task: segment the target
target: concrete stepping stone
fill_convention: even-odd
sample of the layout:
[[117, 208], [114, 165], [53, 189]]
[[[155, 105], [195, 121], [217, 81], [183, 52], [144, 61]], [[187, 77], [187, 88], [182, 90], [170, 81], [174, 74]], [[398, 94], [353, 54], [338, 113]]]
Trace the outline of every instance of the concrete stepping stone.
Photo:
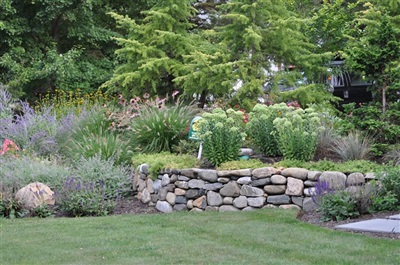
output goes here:
[[400, 214], [396, 214], [398, 215], [393, 215], [388, 217], [389, 219], [400, 220]]
[[364, 221], [352, 223], [341, 225], [336, 226], [336, 228], [340, 229], [357, 231], [374, 232], [395, 233], [399, 233], [400, 235], [400, 220], [396, 214], [394, 219], [375, 219]]

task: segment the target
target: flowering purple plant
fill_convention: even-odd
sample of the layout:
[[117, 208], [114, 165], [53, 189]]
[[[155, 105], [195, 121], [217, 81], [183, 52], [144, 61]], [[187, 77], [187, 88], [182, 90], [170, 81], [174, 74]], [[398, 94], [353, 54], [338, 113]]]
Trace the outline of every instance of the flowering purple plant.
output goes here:
[[327, 194], [334, 193], [334, 189], [329, 187], [329, 182], [323, 181], [318, 180], [314, 187], [315, 189], [314, 193], [312, 195], [312, 199], [316, 204], [320, 204], [321, 198]]

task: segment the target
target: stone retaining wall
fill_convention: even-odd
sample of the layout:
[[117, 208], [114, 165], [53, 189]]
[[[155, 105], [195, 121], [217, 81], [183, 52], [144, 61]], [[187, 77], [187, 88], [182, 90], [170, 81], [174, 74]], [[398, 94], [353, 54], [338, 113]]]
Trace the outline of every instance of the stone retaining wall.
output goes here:
[[329, 187], [336, 189], [351, 189], [357, 186], [362, 186], [370, 179], [374, 178], [373, 174], [352, 173], [347, 175], [341, 172], [327, 171], [323, 172], [311, 171], [301, 168], [277, 168], [269, 167], [254, 169], [228, 170], [191, 169], [173, 170], [160, 173], [155, 181], [148, 176], [148, 165], [144, 164], [139, 166], [134, 178], [134, 188], [137, 192], [137, 196], [142, 202], [155, 205], [160, 212], [184, 211], [227, 211], [250, 210], [267, 207], [292, 208], [302, 209], [306, 211], [315, 210], [317, 207], [311, 198], [315, 191], [315, 185], [318, 180], [329, 183]]

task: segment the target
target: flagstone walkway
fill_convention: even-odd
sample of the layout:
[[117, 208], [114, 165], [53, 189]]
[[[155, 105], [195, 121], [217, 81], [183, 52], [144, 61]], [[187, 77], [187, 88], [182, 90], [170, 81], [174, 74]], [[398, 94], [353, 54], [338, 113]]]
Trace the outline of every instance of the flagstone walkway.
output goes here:
[[393, 233], [398, 234], [398, 238], [400, 239], [400, 214], [395, 214], [397, 215], [393, 215], [386, 218], [376, 219], [345, 224], [336, 226], [337, 229], [349, 230], [358, 231], [370, 232], [374, 232]]

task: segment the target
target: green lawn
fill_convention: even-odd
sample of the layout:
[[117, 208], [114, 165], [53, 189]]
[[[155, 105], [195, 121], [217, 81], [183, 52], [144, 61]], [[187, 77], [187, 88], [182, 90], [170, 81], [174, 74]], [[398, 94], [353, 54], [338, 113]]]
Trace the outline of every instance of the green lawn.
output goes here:
[[126, 215], [90, 218], [59, 218], [41, 219], [31, 218], [12, 220], [0, 220], [1, 232], [0, 264], [280, 264], [284, 265], [293, 264], [400, 264], [400, 240], [378, 239], [356, 234], [330, 230], [303, 223], [297, 220], [293, 211], [268, 209], [250, 212], [237, 212], [219, 213], [215, 212], [193, 213], [186, 212], [167, 214], [137, 215]]

